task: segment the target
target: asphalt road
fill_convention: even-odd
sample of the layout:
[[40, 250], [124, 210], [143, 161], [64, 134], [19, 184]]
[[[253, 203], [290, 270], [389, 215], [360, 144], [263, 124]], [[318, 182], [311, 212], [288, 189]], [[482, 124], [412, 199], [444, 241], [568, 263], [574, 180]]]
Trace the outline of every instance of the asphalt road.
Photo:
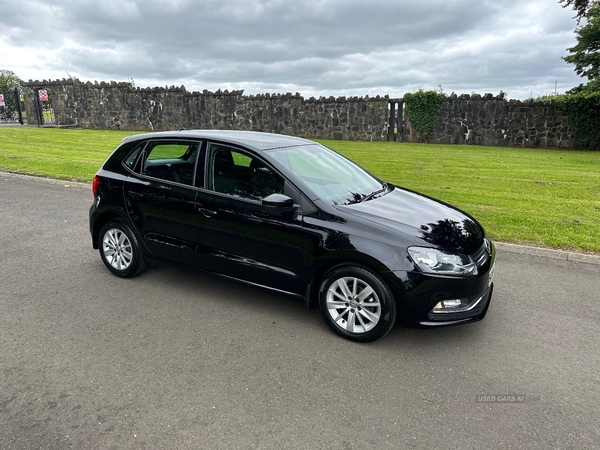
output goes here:
[[0, 449], [336, 449], [485, 448], [568, 449], [600, 448], [600, 266], [499, 251], [494, 297], [484, 322], [429, 331], [396, 327], [388, 336], [373, 344], [356, 344], [339, 338], [329, 331], [316, 310], [306, 310], [300, 300], [186, 269], [157, 267], [135, 279], [122, 280], [110, 275], [91, 246], [86, 214], [92, 199], [91, 188], [73, 184], [0, 174]]

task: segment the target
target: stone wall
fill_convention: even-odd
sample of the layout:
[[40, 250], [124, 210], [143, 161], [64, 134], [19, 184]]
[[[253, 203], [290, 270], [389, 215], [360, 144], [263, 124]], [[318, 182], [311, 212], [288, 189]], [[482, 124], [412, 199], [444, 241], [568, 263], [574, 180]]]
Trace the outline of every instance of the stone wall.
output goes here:
[[[409, 142], [424, 142], [408, 117], [406, 105], [402, 111], [398, 135], [387, 135], [390, 116], [389, 102], [403, 104], [399, 99], [390, 100], [388, 96], [344, 98], [324, 97], [306, 99], [299, 94], [267, 94], [244, 96], [243, 91], [189, 92], [184, 87], [136, 88], [129, 83], [105, 82], [83, 83], [76, 79], [50, 81], [30, 81], [24, 85], [27, 116], [34, 119], [34, 88], [44, 88], [50, 91], [57, 126], [79, 126], [84, 128], [158, 131], [179, 129], [180, 125], [189, 129], [230, 129], [263, 131], [314, 138], [365, 141], [385, 141], [389, 138]], [[452, 94], [443, 104], [435, 123], [429, 142], [441, 144], [463, 144], [497, 146], [576, 148], [576, 142], [569, 129], [567, 117], [555, 104], [529, 101], [506, 100], [501, 96], [495, 97], [491, 94], [458, 95]]]
[[[495, 97], [488, 93], [483, 96], [477, 94], [457, 96], [453, 94], [444, 102], [434, 125], [429, 142], [443, 144], [466, 144], [492, 146], [576, 148], [575, 138], [569, 130], [567, 117], [554, 102], [549, 104], [541, 102], [512, 100], [508, 101], [501, 96]], [[405, 122], [403, 140], [409, 142], [425, 142], [408, 119], [405, 109]]]
[[315, 138], [369, 141], [387, 140], [388, 97], [318, 98], [305, 99], [299, 94], [270, 94], [244, 96], [243, 91], [189, 92], [184, 87], [148, 88], [134, 88], [128, 83], [93, 83], [70, 79], [51, 81], [30, 81], [24, 85], [29, 88], [26, 101], [33, 118], [34, 89], [40, 87], [48, 89], [51, 93], [57, 126], [73, 125], [85, 128], [157, 131], [179, 129], [181, 124], [184, 128], [256, 130]]

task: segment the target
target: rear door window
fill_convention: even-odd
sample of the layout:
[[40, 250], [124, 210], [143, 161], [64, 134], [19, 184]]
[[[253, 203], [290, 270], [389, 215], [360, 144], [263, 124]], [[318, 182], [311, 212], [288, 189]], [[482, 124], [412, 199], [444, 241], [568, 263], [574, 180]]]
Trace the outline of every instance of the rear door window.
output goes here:
[[200, 143], [196, 142], [150, 142], [145, 150], [145, 156], [141, 172], [144, 175], [166, 181], [193, 186], [195, 173], [196, 161], [199, 153]]

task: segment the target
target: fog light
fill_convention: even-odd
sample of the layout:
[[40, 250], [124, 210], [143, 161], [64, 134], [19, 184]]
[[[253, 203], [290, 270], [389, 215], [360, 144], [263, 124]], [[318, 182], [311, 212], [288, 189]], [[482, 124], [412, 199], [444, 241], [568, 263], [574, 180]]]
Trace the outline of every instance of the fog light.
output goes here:
[[437, 303], [433, 309], [435, 311], [445, 310], [458, 308], [467, 304], [462, 301], [463, 300], [458, 299], [455, 299], [451, 300], [445, 300], [438, 303]]
[[[431, 311], [428, 317], [433, 320], [437, 320], [445, 314], [460, 314], [472, 311], [480, 305], [483, 300], [488, 297], [491, 287], [478, 297], [471, 299], [467, 298], [459, 299], [444, 300], [437, 303]], [[438, 319], [433, 318], [437, 315]]]

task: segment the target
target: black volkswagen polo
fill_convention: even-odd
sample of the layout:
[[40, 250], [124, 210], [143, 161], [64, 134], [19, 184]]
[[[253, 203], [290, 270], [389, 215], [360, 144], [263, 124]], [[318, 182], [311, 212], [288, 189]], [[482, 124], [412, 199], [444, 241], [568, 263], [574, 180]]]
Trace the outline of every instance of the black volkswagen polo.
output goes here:
[[94, 201], [89, 213], [92, 242], [109, 271], [120, 277], [132, 277], [144, 271], [152, 260], [181, 263], [304, 298], [307, 306], [317, 304], [326, 323], [342, 337], [361, 342], [375, 341], [391, 330], [397, 319], [403, 323], [430, 326], [457, 324], [480, 320], [485, 316], [493, 291], [495, 248], [480, 225], [469, 215], [444, 203], [385, 182], [329, 148], [306, 139], [260, 132], [186, 130], [138, 135], [126, 138], [101, 167], [93, 182]]

